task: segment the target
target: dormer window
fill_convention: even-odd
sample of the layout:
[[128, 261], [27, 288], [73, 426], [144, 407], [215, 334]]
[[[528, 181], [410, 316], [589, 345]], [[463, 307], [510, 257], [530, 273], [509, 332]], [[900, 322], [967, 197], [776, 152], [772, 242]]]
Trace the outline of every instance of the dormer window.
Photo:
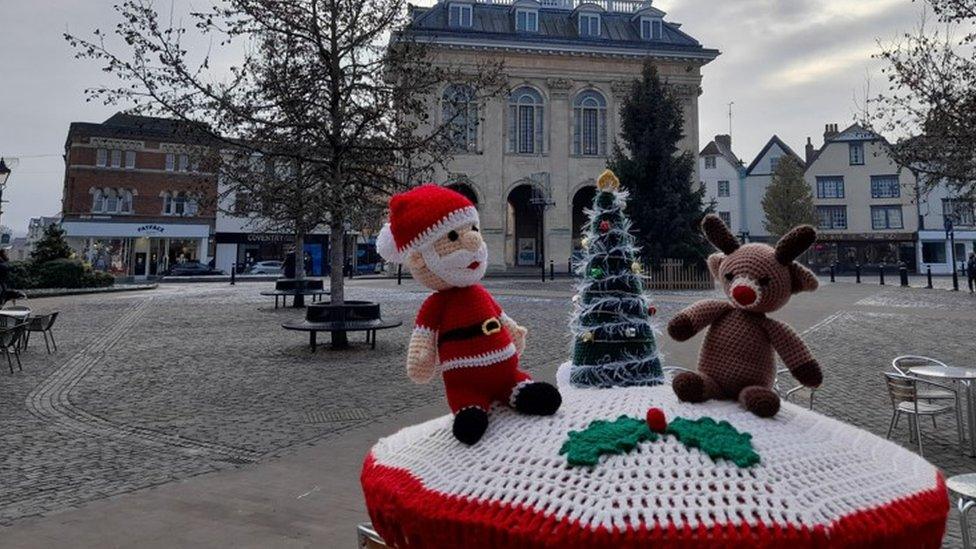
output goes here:
[[538, 32], [538, 11], [530, 9], [517, 9], [515, 18], [516, 26], [516, 30], [520, 32]]
[[596, 13], [580, 13], [578, 16], [578, 23], [579, 27], [578, 32], [581, 37], [597, 37], [601, 36], [601, 26], [600, 15]]
[[452, 27], [463, 27], [467, 28], [472, 26], [472, 6], [465, 4], [451, 4], [449, 7], [449, 25]]
[[661, 40], [663, 37], [663, 21], [655, 18], [643, 17], [640, 21], [641, 38], [648, 41], [653, 40]]

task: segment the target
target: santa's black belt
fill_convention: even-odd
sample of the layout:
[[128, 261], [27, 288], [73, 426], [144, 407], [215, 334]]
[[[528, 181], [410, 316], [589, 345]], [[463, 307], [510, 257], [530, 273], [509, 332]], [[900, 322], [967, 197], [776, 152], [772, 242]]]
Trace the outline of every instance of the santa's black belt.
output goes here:
[[438, 344], [450, 341], [458, 341], [470, 339], [481, 336], [488, 336], [500, 332], [502, 328], [502, 324], [497, 317], [492, 317], [479, 324], [468, 326], [447, 331], [439, 335]]

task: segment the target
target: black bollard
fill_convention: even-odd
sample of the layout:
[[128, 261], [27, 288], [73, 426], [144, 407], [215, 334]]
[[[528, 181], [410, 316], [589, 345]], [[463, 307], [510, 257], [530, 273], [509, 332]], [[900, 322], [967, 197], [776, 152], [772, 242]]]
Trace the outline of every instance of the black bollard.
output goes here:
[[927, 266], [927, 289], [933, 289], [932, 273], [931, 266]]
[[572, 277], [573, 270], [572, 265], [572, 257], [571, 257], [567, 259], [567, 272], [570, 277]]
[[550, 259], [549, 267], [550, 277], [550, 281], [554, 281], [555, 277], [554, 267], [554, 263], [552, 259]]
[[835, 264], [831, 264], [830, 267], [830, 279], [831, 283], [835, 283], [836, 282], [835, 269]]
[[906, 265], [903, 263], [899, 266], [900, 283], [902, 287], [908, 287], [909, 283], [908, 270]]
[[398, 263], [397, 268], [397, 285], [401, 285], [402, 283], [402, 265]]
[[885, 267], [884, 263], [882, 263], [879, 268], [879, 277], [880, 285], [884, 286], [885, 284]]
[[546, 281], [546, 270], [544, 262], [540, 264], [541, 279], [542, 283]]
[[859, 263], [855, 265], [855, 267], [856, 283], [860, 284], [861, 282], [861, 267]]
[[235, 285], [236, 281], [236, 264], [233, 264], [231, 270], [230, 285]]

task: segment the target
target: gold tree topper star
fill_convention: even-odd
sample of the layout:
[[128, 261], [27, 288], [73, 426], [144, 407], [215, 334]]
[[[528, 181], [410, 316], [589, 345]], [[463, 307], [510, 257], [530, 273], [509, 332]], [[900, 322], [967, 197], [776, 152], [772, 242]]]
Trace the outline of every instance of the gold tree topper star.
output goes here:
[[620, 186], [619, 180], [612, 170], [607, 169], [600, 175], [597, 181], [597, 186], [600, 191], [611, 192], [619, 190]]

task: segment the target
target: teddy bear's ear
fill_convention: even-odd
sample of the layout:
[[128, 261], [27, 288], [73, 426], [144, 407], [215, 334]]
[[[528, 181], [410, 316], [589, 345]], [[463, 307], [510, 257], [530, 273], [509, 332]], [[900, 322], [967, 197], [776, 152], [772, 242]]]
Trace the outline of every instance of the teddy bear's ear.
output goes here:
[[707, 262], [708, 268], [711, 274], [714, 279], [719, 280], [720, 278], [719, 270], [722, 263], [726, 257], [724, 253], [714, 253], [707, 258]]
[[788, 267], [790, 272], [791, 280], [791, 290], [793, 294], [807, 291], [811, 292], [817, 290], [819, 286], [819, 282], [817, 276], [807, 268], [796, 262], [792, 262]]

